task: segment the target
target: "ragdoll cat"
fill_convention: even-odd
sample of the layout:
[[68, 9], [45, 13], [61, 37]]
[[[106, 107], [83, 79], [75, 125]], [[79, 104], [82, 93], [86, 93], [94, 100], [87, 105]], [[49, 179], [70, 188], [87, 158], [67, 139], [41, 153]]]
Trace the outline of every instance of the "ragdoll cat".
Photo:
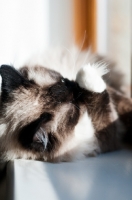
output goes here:
[[132, 100], [122, 95], [122, 94], [107, 86], [102, 77], [107, 71], [102, 64], [86, 64], [78, 71], [75, 82], [64, 77], [59, 73], [53, 70], [41, 66], [23, 67], [18, 70], [8, 65], [3, 65], [0, 67], [1, 87], [0, 110], [0, 158], [7, 161], [19, 158], [42, 160], [51, 162], [66, 161], [70, 161], [83, 158], [89, 156], [95, 156], [97, 154], [122, 148], [122, 140], [129, 144], [131, 136]]

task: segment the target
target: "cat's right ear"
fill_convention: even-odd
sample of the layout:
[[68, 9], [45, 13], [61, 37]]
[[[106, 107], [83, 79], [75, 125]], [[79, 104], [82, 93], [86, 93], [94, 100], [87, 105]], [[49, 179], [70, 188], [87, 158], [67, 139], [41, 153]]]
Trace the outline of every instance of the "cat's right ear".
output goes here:
[[25, 79], [14, 67], [7, 65], [1, 65], [0, 70], [0, 86], [1, 98], [2, 100], [6, 100], [11, 92], [16, 89], [22, 85], [25, 85], [27, 81]]

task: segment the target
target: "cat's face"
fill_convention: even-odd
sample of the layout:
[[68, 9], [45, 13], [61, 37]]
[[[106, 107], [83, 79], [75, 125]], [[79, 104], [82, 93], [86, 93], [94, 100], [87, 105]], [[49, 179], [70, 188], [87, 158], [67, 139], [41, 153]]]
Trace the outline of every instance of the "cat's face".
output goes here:
[[83, 93], [83, 89], [80, 88], [77, 83], [64, 78], [58, 73], [54, 71], [47, 69], [43, 67], [37, 66], [31, 68], [25, 67], [21, 68], [20, 72], [9, 66], [3, 65], [0, 69], [0, 73], [2, 78], [1, 93], [1, 99], [0, 126], [0, 138], [2, 157], [8, 160], [10, 159], [19, 158], [37, 159], [44, 160], [53, 161], [65, 154], [65, 151], [63, 147], [63, 144], [72, 139], [74, 132], [75, 127], [77, 124], [84, 109], [83, 101], [81, 98], [81, 94]]

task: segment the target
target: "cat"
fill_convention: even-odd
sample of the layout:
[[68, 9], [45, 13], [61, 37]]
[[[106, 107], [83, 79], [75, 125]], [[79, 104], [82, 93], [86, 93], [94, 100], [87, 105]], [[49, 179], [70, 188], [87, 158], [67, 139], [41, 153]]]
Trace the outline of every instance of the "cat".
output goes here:
[[131, 136], [132, 100], [113, 88], [106, 84], [103, 77], [108, 72], [103, 63], [97, 62], [91, 63], [89, 62], [76, 70], [78, 71], [74, 80], [70, 80], [61, 75], [59, 72], [41, 65], [25, 66], [16, 69], [12, 66], [8, 65], [1, 65], [0, 70], [0, 81], [1, 85], [0, 96], [0, 159], [7, 161], [20, 158], [47, 161], [52, 162], [71, 161], [80, 159], [91, 156], [95, 156], [102, 153], [119, 149], [124, 147], [124, 145], [131, 146]]

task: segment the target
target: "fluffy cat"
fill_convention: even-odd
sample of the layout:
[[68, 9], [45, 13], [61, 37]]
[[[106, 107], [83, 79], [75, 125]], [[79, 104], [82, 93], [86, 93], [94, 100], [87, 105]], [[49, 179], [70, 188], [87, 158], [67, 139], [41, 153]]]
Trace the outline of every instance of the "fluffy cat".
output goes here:
[[3, 65], [0, 68], [1, 95], [0, 102], [0, 158], [6, 160], [6, 161], [18, 158], [41, 160], [52, 162], [69, 161], [80, 159], [89, 156], [94, 156], [100, 153], [111, 151], [124, 147], [122, 140], [126, 144], [131, 145], [131, 136], [132, 100], [124, 96], [119, 92], [108, 86], [104, 81], [102, 77], [107, 73], [107, 71], [103, 64], [94, 62], [94, 64], [84, 64], [80, 69], [79, 67], [74, 81], [64, 77], [58, 72], [48, 68], [38, 65], [21, 67], [18, 71], [13, 66]]

